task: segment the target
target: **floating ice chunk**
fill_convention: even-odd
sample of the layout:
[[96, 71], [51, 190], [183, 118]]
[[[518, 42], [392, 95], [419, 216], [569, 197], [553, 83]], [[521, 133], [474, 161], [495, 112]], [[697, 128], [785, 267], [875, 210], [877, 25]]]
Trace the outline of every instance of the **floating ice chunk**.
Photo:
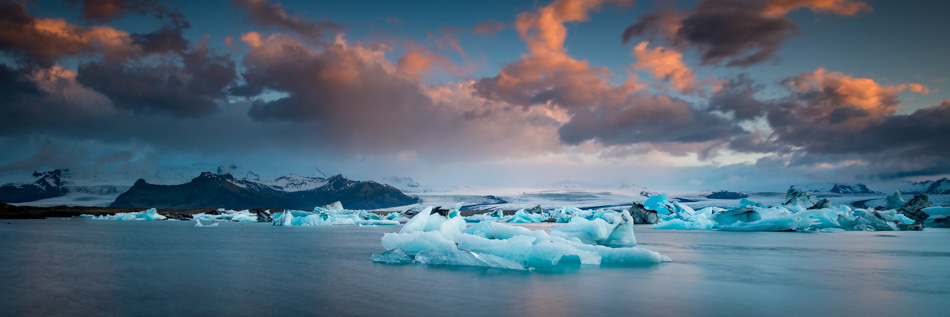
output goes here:
[[629, 212], [625, 211], [621, 212], [608, 211], [596, 214], [596, 218], [590, 220], [579, 217], [572, 218], [568, 224], [551, 228], [551, 235], [588, 244], [619, 246], [632, 246], [636, 245], [636, 241], [633, 230], [633, 222]]
[[613, 228], [605, 220], [601, 219], [588, 220], [580, 217], [573, 217], [568, 224], [551, 228], [551, 235], [564, 238], [570, 240], [575, 240], [582, 243], [593, 244], [603, 244], [607, 239]]
[[655, 195], [648, 198], [643, 204], [645, 209], [657, 212], [657, 214], [662, 215], [668, 215], [672, 212], [669, 207], [670, 203], [667, 199], [666, 195], [664, 192], [663, 194]]
[[446, 239], [439, 231], [430, 231], [428, 232], [394, 233], [385, 233], [381, 241], [382, 245], [388, 250], [399, 248], [410, 254], [414, 254], [426, 250], [446, 251], [455, 250], [456, 246], [454, 242]]
[[201, 220], [197, 219], [195, 219], [196, 222], [195, 227], [216, 227], [220, 224], [216, 223], [213, 223], [209, 225], [205, 225], [201, 223]]
[[447, 240], [452, 241], [456, 241], [456, 237], [461, 231], [465, 230], [466, 226], [465, 219], [459, 216], [457, 216], [444, 221], [440, 225], [438, 230], [443, 236]]
[[542, 214], [529, 213], [524, 209], [516, 211], [513, 217], [506, 221], [508, 222], [515, 223], [538, 223], [543, 222], [544, 218]]
[[518, 263], [526, 263], [528, 259], [528, 252], [532, 247], [537, 238], [526, 236], [517, 236], [507, 239], [490, 239], [469, 234], [463, 233], [458, 236], [458, 248], [475, 252], [493, 255], [509, 259]]
[[921, 210], [929, 215], [931, 220], [945, 218], [950, 217], [950, 207], [928, 207]]
[[673, 219], [669, 220], [663, 221], [657, 223], [652, 226], [653, 229], [682, 230], [710, 230], [714, 228], [715, 224], [713, 221], [706, 219], [690, 221], [685, 221], [681, 219]]
[[427, 250], [419, 252], [415, 256], [415, 261], [423, 264], [434, 265], [466, 266], [500, 268], [504, 269], [525, 270], [524, 266], [516, 262], [496, 256], [488, 254], [481, 254], [469, 251], [462, 250], [438, 251]]
[[740, 204], [736, 207], [738, 208], [757, 207], [763, 208], [767, 208], [767, 206], [763, 204], [758, 202], [752, 201], [746, 198], [742, 198], [739, 203]]
[[388, 251], [381, 254], [373, 254], [372, 257], [373, 262], [391, 264], [408, 264], [414, 262], [413, 258], [407, 254], [401, 249], [397, 248]]
[[432, 207], [426, 207], [421, 211], [410, 219], [400, 230], [399, 233], [403, 233], [420, 232], [424, 231], [430, 215], [431, 215]]
[[886, 199], [885, 209], [900, 209], [905, 203], [901, 196], [900, 191], [896, 191], [892, 194], [886, 196], [885, 201]]
[[528, 257], [527, 266], [532, 267], [551, 267], [561, 265], [580, 264], [601, 265], [601, 256], [595, 252], [583, 251], [570, 244], [556, 242], [547, 240], [538, 242], [529, 250]]
[[234, 210], [228, 210], [221, 208], [223, 209], [218, 209], [218, 214], [214, 214], [200, 213], [192, 215], [192, 219], [207, 221], [225, 221], [248, 222], [257, 222], [258, 220], [257, 214], [253, 213], [248, 210], [242, 210], [238, 211]]
[[154, 207], [140, 212], [117, 213], [114, 215], [105, 215], [99, 216], [85, 215], [81, 215], [81, 216], [90, 218], [94, 220], [115, 220], [119, 221], [142, 220], [148, 221], [153, 220], [165, 220], [168, 218], [165, 216], [157, 213], [157, 211]]

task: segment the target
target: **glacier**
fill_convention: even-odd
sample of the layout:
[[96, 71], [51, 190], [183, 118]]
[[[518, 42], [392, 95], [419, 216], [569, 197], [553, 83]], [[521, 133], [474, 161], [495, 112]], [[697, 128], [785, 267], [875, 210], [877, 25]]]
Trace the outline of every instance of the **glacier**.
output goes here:
[[137, 220], [141, 221], [162, 220], [167, 220], [166, 216], [157, 213], [156, 208], [152, 208], [139, 212], [117, 213], [113, 215], [105, 215], [97, 216], [86, 214], [79, 215], [83, 218], [89, 218], [93, 220], [103, 220], [126, 221]]
[[[670, 262], [670, 258], [656, 252], [636, 247], [637, 242], [634, 234], [633, 219], [627, 211], [617, 212], [613, 211], [587, 212], [590, 219], [578, 216], [571, 217], [566, 224], [550, 228], [551, 234], [541, 230], [534, 230], [500, 221], [482, 221], [469, 227], [466, 217], [449, 211], [448, 216], [433, 212], [433, 208], [428, 207], [415, 214], [397, 233], [385, 233], [380, 242], [387, 252], [371, 255], [374, 262], [390, 264], [416, 263], [443, 266], [465, 266], [520, 270], [540, 269], [586, 265], [600, 266], [636, 263], [649, 263]], [[522, 216], [535, 215], [544, 218], [540, 213], [522, 211]]]

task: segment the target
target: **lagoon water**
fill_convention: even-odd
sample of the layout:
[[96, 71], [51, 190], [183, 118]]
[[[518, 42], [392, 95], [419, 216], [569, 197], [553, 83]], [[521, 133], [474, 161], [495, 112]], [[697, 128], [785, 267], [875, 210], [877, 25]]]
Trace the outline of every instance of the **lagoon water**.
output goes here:
[[639, 225], [635, 229], [640, 246], [672, 257], [672, 263], [624, 267], [570, 269], [553, 272], [522, 272], [493, 269], [373, 264], [369, 255], [385, 251], [380, 244], [382, 233], [398, 231], [399, 227], [276, 227], [261, 223], [222, 223], [218, 227], [196, 228], [194, 222], [96, 221], [74, 219], [70, 220], [9, 220], [0, 222], [0, 311], [4, 316], [171, 315], [227, 315], [500, 316], [553, 316], [652, 315], [673, 316], [798, 315], [841, 316], [945, 315], [950, 308], [950, 229], [927, 229], [922, 232], [843, 232], [837, 233], [662, 231]]

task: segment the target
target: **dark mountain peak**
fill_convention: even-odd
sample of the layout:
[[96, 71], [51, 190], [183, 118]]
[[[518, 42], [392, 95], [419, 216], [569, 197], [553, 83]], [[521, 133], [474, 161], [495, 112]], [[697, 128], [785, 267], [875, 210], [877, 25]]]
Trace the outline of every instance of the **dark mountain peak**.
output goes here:
[[230, 182], [234, 180], [234, 178], [231, 174], [227, 173], [221, 174], [209, 172], [202, 172], [199, 176], [191, 181], [223, 181]]
[[[307, 209], [339, 201], [347, 208], [362, 209], [373, 209], [413, 204], [418, 202], [417, 198], [407, 196], [396, 188], [374, 182], [350, 180], [341, 174], [328, 178], [325, 185], [305, 190], [293, 191], [283, 190], [284, 187], [275, 187], [262, 183], [245, 179], [235, 180], [232, 175], [204, 172], [186, 184], [155, 186], [134, 186], [128, 191], [119, 196], [111, 206], [115, 207], [140, 208], [262, 208]], [[323, 185], [323, 178], [307, 178], [296, 176], [287, 180], [300, 179], [307, 181], [318, 181]], [[136, 185], [146, 183], [140, 180]]]
[[140, 178], [132, 185], [135, 186], [139, 186], [146, 185], [148, 184], [144, 179]]
[[871, 190], [864, 184], [859, 183], [851, 185], [852, 184], [845, 184], [835, 183], [830, 191], [831, 193], [842, 194], [871, 194], [876, 192]]
[[329, 188], [327, 189], [338, 190], [344, 188], [351, 185], [356, 182], [350, 180], [341, 174], [331, 176], [331, 177], [327, 179], [327, 184], [323, 186]]
[[66, 194], [67, 190], [63, 185], [63, 178], [68, 171], [64, 169], [55, 169], [55, 170], [44, 172], [33, 172], [33, 177], [39, 178], [32, 183], [24, 184], [7, 184], [0, 186], [0, 201], [15, 203], [32, 201], [49, 198], [58, 197]]

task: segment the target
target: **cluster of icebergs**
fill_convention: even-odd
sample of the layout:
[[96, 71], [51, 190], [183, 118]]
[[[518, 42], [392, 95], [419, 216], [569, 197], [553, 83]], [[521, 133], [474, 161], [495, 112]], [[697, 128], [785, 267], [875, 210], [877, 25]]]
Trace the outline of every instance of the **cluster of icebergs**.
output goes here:
[[786, 195], [786, 201], [783, 205], [770, 207], [743, 198], [737, 207], [729, 209], [712, 207], [696, 210], [674, 201], [668, 201], [664, 194], [651, 197], [641, 205], [636, 203], [631, 210], [638, 219], [653, 219], [653, 229], [700, 230], [755, 231], [867, 231], [922, 230], [925, 224], [941, 221], [950, 215], [950, 207], [930, 207], [929, 199], [926, 194], [921, 194], [906, 202], [896, 193], [887, 197], [887, 205], [882, 209], [873, 209], [853, 208], [846, 206], [832, 206], [827, 199], [819, 199], [800, 190], [791, 188]]
[[393, 264], [420, 263], [434, 265], [468, 266], [523, 270], [527, 269], [587, 265], [607, 266], [634, 263], [656, 263], [671, 260], [667, 257], [656, 252], [636, 247], [637, 242], [633, 230], [633, 219], [628, 212], [603, 212], [589, 218], [577, 216], [571, 218], [563, 225], [550, 228], [550, 233], [507, 224], [497, 221], [483, 221], [469, 227], [466, 218], [459, 215], [458, 207], [448, 210], [445, 215], [434, 213], [432, 208], [428, 207], [416, 214], [396, 233], [385, 233], [380, 242], [389, 251], [371, 256], [374, 262]]
[[382, 219], [378, 214], [360, 210], [345, 210], [340, 202], [335, 203], [322, 207], [317, 207], [312, 211], [289, 210], [279, 213], [274, 214], [272, 224], [275, 226], [319, 226], [342, 225], [397, 225], [401, 223], [397, 220], [393, 219]]
[[89, 218], [95, 220], [116, 220], [120, 221], [139, 220], [165, 220], [168, 218], [165, 216], [157, 213], [156, 208], [152, 208], [139, 212], [117, 213], [113, 215], [103, 215], [97, 216], [93, 215], [85, 214], [80, 215], [79, 217], [84, 218]]

